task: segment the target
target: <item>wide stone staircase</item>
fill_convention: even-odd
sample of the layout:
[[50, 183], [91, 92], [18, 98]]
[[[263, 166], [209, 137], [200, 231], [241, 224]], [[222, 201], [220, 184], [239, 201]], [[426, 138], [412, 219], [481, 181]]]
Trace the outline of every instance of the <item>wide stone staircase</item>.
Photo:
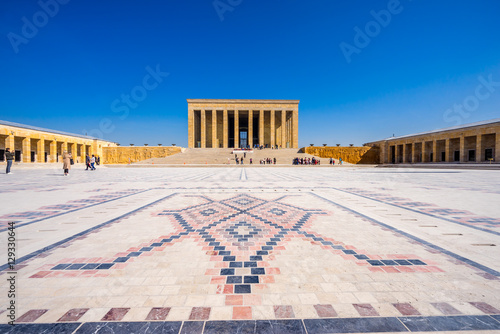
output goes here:
[[[162, 158], [154, 158], [134, 163], [132, 165], [143, 164], [166, 165], [225, 165], [229, 164], [236, 165], [233, 149], [229, 148], [224, 149], [220, 148], [186, 148], [183, 152], [170, 156]], [[246, 153], [246, 158], [244, 158], [244, 165], [250, 165], [250, 157], [253, 161], [253, 165], [259, 165], [260, 159], [272, 158], [276, 158], [278, 165], [292, 165], [292, 161], [294, 157], [305, 158], [312, 158], [315, 156], [299, 152], [299, 149], [269, 149], [254, 149], [252, 153]], [[329, 159], [315, 157], [315, 159], [320, 159], [322, 165], [329, 165]], [[236, 153], [239, 158], [243, 157], [243, 153]]]

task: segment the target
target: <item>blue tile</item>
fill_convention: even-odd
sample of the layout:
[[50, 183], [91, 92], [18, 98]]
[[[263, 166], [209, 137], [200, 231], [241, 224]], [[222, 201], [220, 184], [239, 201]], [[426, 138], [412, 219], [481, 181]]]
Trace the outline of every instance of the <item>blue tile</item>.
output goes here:
[[235, 285], [234, 293], [240, 293], [242, 294], [247, 293], [251, 293], [251, 286], [249, 285]]
[[353, 250], [344, 250], [342, 251], [346, 254], [358, 254]]
[[84, 323], [76, 332], [76, 334], [105, 333], [134, 333], [138, 334], [153, 333], [179, 333], [181, 328], [182, 322], [178, 321], [154, 321], [152, 322], [92, 322]]
[[160, 247], [164, 244], [162, 243], [153, 243], [152, 242], [151, 247]]
[[119, 257], [113, 261], [117, 263], [122, 263], [126, 262], [129, 258], [130, 257]]
[[222, 270], [221, 268], [220, 275], [234, 275], [235, 271], [234, 269], [223, 268]]
[[64, 270], [77, 270], [83, 267], [84, 266], [86, 265], [82, 263], [78, 263], [80, 264], [72, 264]]
[[243, 266], [243, 262], [230, 262], [230, 268], [241, 268]]
[[250, 260], [253, 261], [262, 261], [262, 256], [250, 256]]
[[254, 275], [265, 275], [265, 269], [263, 268], [251, 268], [251, 274]]
[[59, 264], [57, 265], [50, 269], [53, 270], [63, 270], [70, 266], [72, 264]]
[[99, 265], [96, 269], [100, 270], [107, 269], [111, 268], [114, 264], [115, 263], [103, 263]]
[[232, 253], [229, 251], [220, 251], [219, 250], [218, 255], [229, 255]]
[[412, 265], [411, 263], [405, 260], [393, 260], [400, 265]]
[[141, 252], [132, 252], [127, 255], [129, 257], [137, 257], [141, 255], [143, 253]]
[[391, 266], [397, 266], [398, 264], [398, 263], [392, 260], [381, 260], [382, 263], [384, 263], [384, 265]]
[[417, 259], [408, 259], [408, 261], [412, 263], [414, 265], [425, 265], [427, 264], [422, 261]]
[[377, 260], [367, 260], [367, 262], [373, 266], [382, 266], [384, 265], [381, 261]]
[[244, 262], [244, 267], [257, 267], [257, 263], [255, 262]]
[[90, 263], [88, 264], [87, 264], [83, 267], [80, 269], [85, 270], [92, 270], [97, 268], [100, 264], [98, 263]]
[[70, 334], [74, 332], [82, 323], [34, 323], [30, 324], [16, 323], [14, 326], [6, 324], [0, 324], [0, 333], [17, 334], [32, 334], [49, 333]]
[[365, 260], [369, 259], [366, 255], [360, 254], [355, 254], [357, 255], [353, 255], [358, 259], [361, 260]]
[[244, 279], [244, 283], [247, 284], [255, 284], [259, 283], [259, 277], [257, 276], [245, 276]]
[[224, 256], [223, 259], [223, 261], [235, 261], [235, 258], [237, 257], [233, 256]]
[[400, 317], [401, 322], [411, 331], [457, 331], [461, 330], [465, 331], [492, 330], [500, 330], [500, 323], [489, 316], [478, 315], [476, 316], [448, 316], [426, 317]]
[[185, 321], [183, 324], [180, 334], [202, 334], [203, 331], [204, 321]]
[[376, 318], [342, 318], [320, 319], [304, 319], [304, 323], [308, 333], [309, 334], [338, 333], [356, 333], [379, 332], [408, 332], [405, 326], [396, 318], [387, 318], [380, 317]]
[[259, 255], [268, 255], [268, 251], [257, 251], [256, 254]]

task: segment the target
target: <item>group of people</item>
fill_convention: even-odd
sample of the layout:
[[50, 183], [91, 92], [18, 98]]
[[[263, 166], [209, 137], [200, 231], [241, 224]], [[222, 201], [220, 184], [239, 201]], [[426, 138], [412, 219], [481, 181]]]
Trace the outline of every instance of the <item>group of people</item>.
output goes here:
[[[330, 165], [335, 165], [335, 160], [332, 158], [330, 158]], [[343, 161], [342, 158], [339, 158], [338, 164], [341, 165], [342, 165]]]
[[309, 158], [300, 158], [296, 157], [295, 159], [294, 157], [292, 164], [295, 165], [320, 165], [320, 159], [316, 159], [315, 157]]
[[260, 160], [260, 164], [276, 164], [276, 158], [268, 158]]
[[[74, 163], [73, 156], [72, 158], [72, 153], [65, 150], [62, 155], [63, 165], [64, 176], [67, 176], [71, 167]], [[12, 174], [11, 169], [13, 162], [15, 158], [15, 152], [10, 152], [10, 148], [6, 148], [5, 153], [5, 158], [7, 163], [6, 168], [6, 174]], [[100, 165], [100, 158], [93, 155], [90, 158], [89, 154], [86, 154], [86, 170], [90, 169], [91, 170], [96, 170], [95, 164]]]

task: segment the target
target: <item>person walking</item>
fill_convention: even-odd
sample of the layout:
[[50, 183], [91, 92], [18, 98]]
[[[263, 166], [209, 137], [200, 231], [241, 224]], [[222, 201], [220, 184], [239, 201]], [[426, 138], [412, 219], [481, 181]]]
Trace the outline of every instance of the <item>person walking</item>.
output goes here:
[[91, 161], [91, 170], [96, 170], [95, 165], [95, 157], [93, 154], [90, 161]]
[[72, 155], [66, 151], [64, 151], [63, 154], [63, 164], [64, 176], [67, 176], [71, 167], [71, 161]]
[[5, 158], [7, 162], [6, 170], [6, 174], [12, 174], [10, 170], [15, 156], [15, 154], [14, 152], [10, 152], [10, 148], [6, 148], [5, 157]]
[[[90, 158], [88, 154], [86, 154], [86, 161], [85, 159], [86, 169], [84, 170], [88, 170], [90, 166]], [[130, 165], [130, 160], [129, 163]]]

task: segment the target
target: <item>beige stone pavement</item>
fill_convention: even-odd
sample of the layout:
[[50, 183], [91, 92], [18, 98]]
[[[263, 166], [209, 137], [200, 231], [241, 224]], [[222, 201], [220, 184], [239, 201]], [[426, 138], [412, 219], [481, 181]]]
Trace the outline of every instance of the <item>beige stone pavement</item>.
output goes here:
[[[16, 220], [17, 258], [22, 260], [17, 268], [17, 316], [22, 322], [55, 323], [71, 310], [82, 309], [70, 319], [78, 322], [115, 321], [145, 321], [157, 313], [157, 320], [180, 320], [301, 319], [465, 315], [490, 315], [500, 313], [499, 247], [500, 239], [500, 175], [497, 171], [352, 168], [311, 168], [135, 168], [100, 168], [93, 172], [74, 168], [66, 178], [56, 168], [14, 169], [12, 175], [4, 175], [0, 192], [0, 247], [6, 250], [8, 222]], [[9, 301], [2, 292], [0, 309], [5, 310]], [[0, 290], [8, 291], [7, 280], [1, 279]], [[5, 253], [0, 265], [7, 262]]]

